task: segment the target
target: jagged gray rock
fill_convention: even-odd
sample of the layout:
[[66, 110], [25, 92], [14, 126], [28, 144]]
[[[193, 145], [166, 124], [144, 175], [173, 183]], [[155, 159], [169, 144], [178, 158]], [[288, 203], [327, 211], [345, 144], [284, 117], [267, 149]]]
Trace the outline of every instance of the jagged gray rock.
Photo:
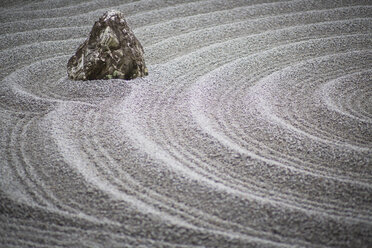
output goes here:
[[75, 80], [84, 80], [105, 79], [118, 78], [127, 80], [147, 75], [148, 71], [145, 64], [143, 47], [137, 39], [124, 18], [124, 14], [118, 11], [112, 10], [105, 13], [94, 25], [87, 40], [82, 44], [78, 48], [75, 55], [70, 58], [67, 65], [67, 70], [69, 78]]

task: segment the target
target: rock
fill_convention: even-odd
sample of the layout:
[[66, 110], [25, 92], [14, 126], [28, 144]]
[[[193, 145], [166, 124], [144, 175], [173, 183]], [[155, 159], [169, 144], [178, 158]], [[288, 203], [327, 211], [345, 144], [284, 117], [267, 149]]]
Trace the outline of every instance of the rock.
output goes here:
[[125, 20], [122, 12], [112, 10], [105, 13], [94, 25], [87, 40], [80, 45], [75, 55], [70, 58], [67, 65], [67, 70], [69, 78], [75, 80], [83, 80], [106, 79], [117, 78], [129, 80], [147, 75], [148, 71], [145, 65], [143, 47], [137, 39]]

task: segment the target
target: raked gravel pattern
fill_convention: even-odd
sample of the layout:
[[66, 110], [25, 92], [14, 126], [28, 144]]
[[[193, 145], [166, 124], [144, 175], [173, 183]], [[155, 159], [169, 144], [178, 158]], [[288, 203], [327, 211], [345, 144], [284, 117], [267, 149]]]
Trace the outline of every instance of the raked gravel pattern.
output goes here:
[[[372, 247], [372, 2], [368, 0], [305, 0], [283, 1], [261, 0], [224, 0], [184, 1], [146, 0], [140, 1], [110, 0], [46, 0], [42, 1], [6, 1], [0, 8], [0, 247], [292, 247]], [[87, 36], [94, 22], [106, 11], [112, 9], [121, 10], [144, 47], [149, 76], [129, 81], [120, 80], [96, 81], [69, 81], [66, 71], [67, 61]]]

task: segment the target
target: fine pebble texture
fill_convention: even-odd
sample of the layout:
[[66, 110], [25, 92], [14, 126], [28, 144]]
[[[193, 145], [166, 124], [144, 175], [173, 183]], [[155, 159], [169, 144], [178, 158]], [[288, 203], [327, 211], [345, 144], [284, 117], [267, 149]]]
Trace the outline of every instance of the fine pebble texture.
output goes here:
[[[338, 247], [370, 248], [372, 240], [372, 2], [368, 0], [281, 0], [221, 0], [189, 1], [145, 0], [141, 1], [119, 0], [18, 0], [0, 2], [0, 247], [74, 248], [149, 247]], [[128, 81], [119, 79], [78, 81], [69, 80], [66, 71], [66, 63], [88, 36], [94, 22], [107, 11], [113, 9], [121, 11], [143, 47], [149, 76]]]

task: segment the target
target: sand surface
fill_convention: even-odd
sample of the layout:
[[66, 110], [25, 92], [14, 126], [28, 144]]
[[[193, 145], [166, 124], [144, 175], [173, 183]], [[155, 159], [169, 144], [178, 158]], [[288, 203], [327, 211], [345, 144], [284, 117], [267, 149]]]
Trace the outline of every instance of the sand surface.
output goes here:
[[[46, 0], [42, 1], [9, 1], [0, 5], [0, 247], [292, 247], [371, 247], [372, 235], [372, 2], [363, 0], [324, 1], [314, 0], [275, 1], [268, 0], [144, 1], [106, 0]], [[117, 80], [81, 82], [68, 80], [66, 69], [67, 61], [88, 35], [93, 23], [106, 11], [112, 9], [121, 10], [144, 47], [149, 76], [131, 81]]]

